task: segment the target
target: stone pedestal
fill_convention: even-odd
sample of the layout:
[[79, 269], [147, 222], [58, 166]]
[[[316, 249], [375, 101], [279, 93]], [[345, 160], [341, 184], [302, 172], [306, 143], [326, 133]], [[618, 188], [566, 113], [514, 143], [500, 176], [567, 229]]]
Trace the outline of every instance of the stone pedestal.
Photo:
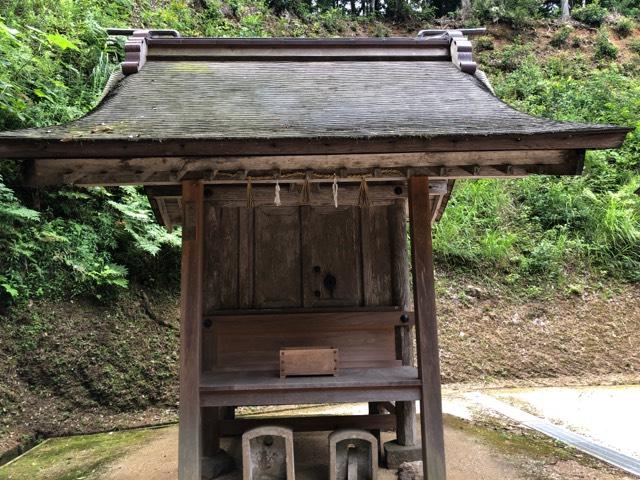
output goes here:
[[384, 446], [387, 468], [394, 470], [398, 469], [402, 463], [422, 460], [422, 449], [420, 444], [408, 446], [399, 445], [395, 440], [384, 443]]
[[263, 426], [244, 432], [242, 439], [243, 471], [243, 480], [295, 480], [293, 441], [293, 433], [291, 429], [275, 426]]
[[369, 432], [358, 430], [338, 430], [330, 434], [329, 439], [330, 470], [329, 475], [329, 480], [350, 479], [376, 480], [378, 467], [378, 443], [375, 437]]

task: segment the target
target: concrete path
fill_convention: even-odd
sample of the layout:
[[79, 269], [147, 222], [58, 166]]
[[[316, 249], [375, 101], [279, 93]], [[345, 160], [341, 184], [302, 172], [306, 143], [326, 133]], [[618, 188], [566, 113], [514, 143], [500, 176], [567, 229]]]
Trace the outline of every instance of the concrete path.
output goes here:
[[521, 409], [485, 394], [478, 393], [473, 396], [473, 400], [483, 407], [505, 416], [522, 425], [535, 430], [577, 449], [631, 474], [640, 477], [640, 460], [620, 452], [591, 439], [539, 417], [528, 413]]
[[559, 387], [519, 389], [490, 392], [492, 396], [525, 410], [550, 422], [587, 437], [600, 444], [640, 460], [640, 384], [632, 386], [582, 387]]

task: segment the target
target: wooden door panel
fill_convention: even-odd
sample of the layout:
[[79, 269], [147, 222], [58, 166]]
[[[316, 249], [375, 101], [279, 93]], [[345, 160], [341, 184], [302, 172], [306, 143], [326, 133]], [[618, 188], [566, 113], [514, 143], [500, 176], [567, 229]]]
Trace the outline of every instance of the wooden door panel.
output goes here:
[[392, 261], [392, 248], [390, 232], [389, 210], [387, 206], [380, 206], [360, 209], [362, 244], [362, 251], [364, 302], [364, 306], [388, 306], [393, 304]]
[[238, 208], [223, 208], [215, 207], [205, 202], [205, 230], [204, 253], [204, 290], [203, 301], [205, 314], [209, 314], [216, 310], [223, 309], [238, 309], [238, 249], [239, 245], [238, 230]]
[[[303, 303], [305, 307], [357, 306], [362, 305], [359, 209], [355, 207], [302, 207], [302, 255]], [[334, 288], [327, 287], [333, 282]]]
[[255, 210], [255, 276], [254, 280], [255, 290], [255, 308], [301, 307], [302, 303], [300, 243], [300, 220], [299, 207], [260, 207]]

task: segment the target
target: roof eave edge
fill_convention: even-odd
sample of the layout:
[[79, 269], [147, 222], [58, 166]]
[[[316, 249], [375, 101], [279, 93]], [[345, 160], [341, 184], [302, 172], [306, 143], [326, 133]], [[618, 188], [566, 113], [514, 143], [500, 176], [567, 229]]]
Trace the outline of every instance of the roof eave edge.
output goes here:
[[[372, 147], [358, 151], [338, 145], [329, 149], [325, 142], [334, 140], [341, 144], [348, 140], [352, 142], [357, 139], [334, 138], [294, 139], [252, 139], [257, 142], [266, 143], [281, 154], [300, 155], [311, 154], [307, 149], [312, 142], [319, 149], [313, 154], [372, 153], [386, 153], [450, 151], [524, 150], [539, 149], [592, 150], [615, 149], [621, 146], [627, 134], [633, 129], [626, 127], [613, 127], [605, 129], [591, 130], [580, 132], [564, 132], [539, 135], [492, 135], [441, 137], [428, 138], [406, 137], [407, 145], [396, 137], [368, 139], [358, 138], [363, 144], [372, 143]], [[13, 138], [0, 136], [0, 158], [34, 158], [133, 157], [227, 155], [268, 155], [274, 153], [257, 146], [246, 151], [237, 148], [248, 140], [235, 139], [217, 140], [198, 138], [178, 138], [133, 140], [119, 139], [75, 139]], [[110, 155], [105, 155], [104, 148], [110, 144], [118, 148]], [[220, 150], [220, 145], [228, 142], [233, 145]], [[308, 147], [299, 152], [300, 140]], [[286, 142], [297, 141], [296, 145], [290, 145]], [[192, 142], [198, 145], [189, 147]], [[79, 144], [84, 147], [78, 151]]]

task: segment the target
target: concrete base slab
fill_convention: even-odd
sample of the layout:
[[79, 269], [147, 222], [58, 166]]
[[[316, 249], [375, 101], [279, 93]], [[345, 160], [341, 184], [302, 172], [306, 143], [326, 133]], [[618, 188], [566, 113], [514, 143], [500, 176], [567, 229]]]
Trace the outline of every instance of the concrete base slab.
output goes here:
[[412, 446], [406, 446], [400, 445], [394, 440], [384, 443], [384, 449], [387, 468], [393, 470], [397, 470], [400, 466], [402, 464], [406, 462], [413, 462], [422, 460], [422, 449], [420, 444]]

